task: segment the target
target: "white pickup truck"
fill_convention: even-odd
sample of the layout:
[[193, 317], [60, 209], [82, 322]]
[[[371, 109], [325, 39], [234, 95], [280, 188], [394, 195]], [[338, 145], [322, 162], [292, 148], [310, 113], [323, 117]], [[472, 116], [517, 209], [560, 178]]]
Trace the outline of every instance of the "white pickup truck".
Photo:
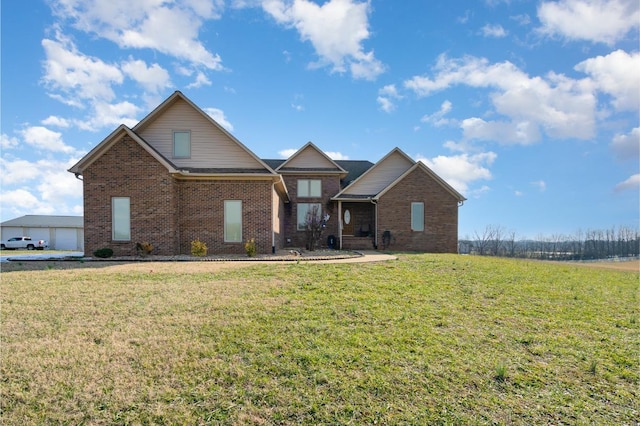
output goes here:
[[2, 240], [0, 244], [1, 249], [15, 249], [38, 250], [42, 250], [48, 247], [48, 242], [45, 240], [32, 240], [31, 237], [24, 236], [20, 237], [13, 237], [6, 240]]

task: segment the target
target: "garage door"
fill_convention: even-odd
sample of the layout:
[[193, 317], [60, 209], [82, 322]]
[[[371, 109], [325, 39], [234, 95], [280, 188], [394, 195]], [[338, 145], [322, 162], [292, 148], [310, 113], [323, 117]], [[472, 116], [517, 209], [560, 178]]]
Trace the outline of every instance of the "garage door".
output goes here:
[[55, 247], [51, 247], [57, 250], [78, 250], [77, 235], [77, 230], [72, 228], [73, 229], [65, 228], [55, 228]]
[[31, 237], [32, 240], [38, 240], [42, 239], [48, 241], [50, 244], [50, 233], [49, 228], [28, 228], [25, 235]]

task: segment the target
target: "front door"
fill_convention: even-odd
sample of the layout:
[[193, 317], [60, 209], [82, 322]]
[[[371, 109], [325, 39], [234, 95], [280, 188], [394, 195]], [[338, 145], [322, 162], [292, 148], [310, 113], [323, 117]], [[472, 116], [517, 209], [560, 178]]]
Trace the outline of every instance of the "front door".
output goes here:
[[354, 228], [352, 215], [350, 210], [346, 208], [343, 212], [343, 216], [342, 220], [343, 224], [343, 235], [347, 235], [350, 236], [354, 235]]

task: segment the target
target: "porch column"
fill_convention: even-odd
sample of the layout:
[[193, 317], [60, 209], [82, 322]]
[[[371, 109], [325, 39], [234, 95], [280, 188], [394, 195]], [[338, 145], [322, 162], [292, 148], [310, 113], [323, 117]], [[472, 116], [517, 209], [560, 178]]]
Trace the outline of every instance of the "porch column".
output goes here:
[[378, 205], [377, 200], [371, 200], [374, 205], [375, 218], [374, 221], [375, 221], [374, 228], [374, 246], [377, 251], [378, 245]]
[[342, 222], [342, 202], [338, 200], [338, 229], [339, 237], [338, 235], [339, 241], [339, 247], [341, 251], [342, 249], [342, 242], [343, 244], [342, 237], [342, 231], [343, 227]]

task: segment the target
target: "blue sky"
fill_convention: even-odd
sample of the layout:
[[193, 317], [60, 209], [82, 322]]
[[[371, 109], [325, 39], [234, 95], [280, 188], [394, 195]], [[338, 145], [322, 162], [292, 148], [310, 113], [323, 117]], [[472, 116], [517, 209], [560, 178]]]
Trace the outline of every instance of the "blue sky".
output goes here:
[[333, 0], [26, 0], [2, 2], [1, 149], [1, 220], [28, 214], [82, 215], [82, 186], [67, 169], [123, 122], [132, 126], [175, 90], [179, 89], [262, 158], [283, 158], [310, 141], [336, 159], [377, 161], [396, 146], [416, 160], [422, 160], [468, 198], [460, 212], [460, 237], [470, 236], [490, 225], [516, 232], [520, 238], [623, 226], [638, 227], [640, 203], [640, 58], [639, 47], [640, 6], [637, 0], [506, 0], [464, 1]]

